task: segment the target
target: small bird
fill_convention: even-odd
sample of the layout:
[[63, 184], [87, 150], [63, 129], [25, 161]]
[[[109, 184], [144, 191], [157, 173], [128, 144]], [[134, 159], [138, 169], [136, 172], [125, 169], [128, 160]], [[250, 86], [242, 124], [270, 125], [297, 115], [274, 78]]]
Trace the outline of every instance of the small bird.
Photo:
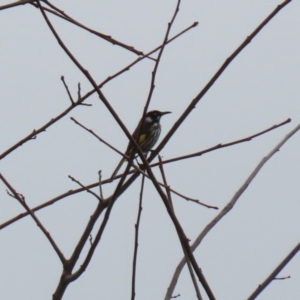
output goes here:
[[[145, 156], [154, 146], [158, 140], [161, 132], [161, 127], [160, 120], [163, 115], [171, 113], [170, 111], [165, 112], [161, 112], [156, 110], [148, 112], [145, 116], [144, 121], [140, 120], [140, 121], [132, 136], [140, 147]], [[112, 175], [112, 178], [115, 177], [126, 159], [127, 158], [123, 157], [116, 168]], [[131, 155], [133, 148], [130, 141], [127, 148], [125, 154], [127, 157]]]

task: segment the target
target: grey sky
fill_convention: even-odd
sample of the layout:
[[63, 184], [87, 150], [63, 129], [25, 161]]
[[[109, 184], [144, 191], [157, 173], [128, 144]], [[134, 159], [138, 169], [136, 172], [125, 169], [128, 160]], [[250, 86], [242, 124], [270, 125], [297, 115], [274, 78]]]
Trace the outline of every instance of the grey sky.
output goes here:
[[[290, 131], [300, 122], [299, 84], [300, 72], [300, 1], [291, 1], [259, 34], [233, 62], [200, 102], [160, 154], [166, 159], [195, 152], [216, 145], [245, 137], [291, 118], [291, 123], [249, 142], [210, 153], [200, 157], [164, 166], [171, 188], [193, 198], [223, 208], [262, 158]], [[236, 300], [245, 299], [266, 277], [299, 241], [300, 179], [299, 132], [267, 163], [233, 209], [209, 234], [194, 254], [217, 299]], [[45, 23], [40, 12], [29, 4], [15, 8], [0, 11], [0, 103], [1, 153], [66, 109], [71, 103], [59, 77], [64, 76], [73, 96], [77, 97], [77, 83], [81, 83], [82, 95], [93, 88], [61, 49]], [[167, 46], [162, 57], [150, 109], [169, 110], [173, 112], [162, 119], [162, 137], [226, 59], [278, 4], [280, 0], [216, 1], [182, 1], [179, 14], [171, 31], [171, 37], [198, 20], [199, 25]], [[86, 185], [96, 181], [98, 169], [102, 169], [104, 179], [110, 176], [120, 157], [72, 122], [71, 115], [122, 151], [126, 149], [127, 139], [98, 97], [94, 95], [86, 101], [94, 106], [77, 108], [34, 140], [27, 143], [1, 160], [1, 172], [20, 194], [25, 195], [27, 204], [33, 207], [78, 186], [66, 177], [70, 174]], [[88, 268], [81, 278], [69, 286], [63, 299], [129, 299], [134, 232], [140, 183], [140, 179], [117, 201], [102, 240]], [[49, 243], [31, 219], [27, 217], [0, 231], [1, 256], [0, 291], [1, 299], [50, 299], [61, 274], [61, 265]], [[74, 1], [66, 0], [51, 2], [80, 22], [146, 53], [161, 44], [177, 1]], [[182, 255], [182, 250], [175, 230], [155, 189], [147, 181], [140, 230], [136, 299], [163, 299], [173, 272]], [[53, 16], [49, 16], [64, 42], [97, 82], [101, 82], [133, 61], [138, 56]], [[85, 193], [64, 199], [37, 214], [65, 255], [69, 256], [96, 204], [96, 199]], [[153, 61], [145, 60], [105, 86], [103, 92], [130, 131], [134, 129], [141, 115], [149, 90]], [[176, 213], [188, 237], [193, 241], [204, 227], [218, 212], [181, 199], [174, 195], [173, 200]], [[287, 280], [273, 282], [260, 296], [260, 300], [300, 299], [300, 257], [296, 256], [280, 275], [292, 277]], [[2, 223], [24, 211], [18, 202], [6, 194], [2, 181], [0, 185], [1, 199], [0, 219]], [[196, 299], [188, 273], [185, 268], [174, 293], [182, 295], [179, 299]], [[104, 185], [104, 192], [107, 197], [115, 186]], [[159, 171], [155, 169], [155, 174], [160, 178]], [[9, 3], [1, 0], [0, 5]]]

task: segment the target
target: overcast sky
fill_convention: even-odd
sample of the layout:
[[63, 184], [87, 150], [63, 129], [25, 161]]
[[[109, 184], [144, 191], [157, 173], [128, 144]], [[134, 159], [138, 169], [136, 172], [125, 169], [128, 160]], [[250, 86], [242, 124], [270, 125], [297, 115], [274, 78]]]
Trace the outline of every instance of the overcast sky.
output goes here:
[[[215, 151], [199, 157], [166, 165], [165, 170], [168, 182], [177, 192], [223, 209], [263, 157], [269, 153], [284, 136], [300, 123], [300, 17], [300, 2], [294, 0], [283, 9], [234, 60], [199, 103], [160, 154], [166, 159], [199, 151], [218, 144], [232, 141], [254, 134], [291, 118], [291, 123], [246, 143]], [[234, 300], [246, 299], [300, 240], [300, 184], [300, 132], [291, 138], [263, 168], [239, 200], [235, 207], [208, 235], [194, 254], [217, 299]], [[39, 10], [28, 4], [0, 11], [0, 155], [30, 133], [58, 115], [71, 104], [60, 78], [63, 74], [73, 96], [77, 98], [77, 83], [81, 83], [82, 96], [93, 87], [62, 50], [47, 26]], [[166, 46], [159, 67], [150, 109], [173, 111], [162, 119], [162, 137], [167, 133], [189, 104], [215, 73], [221, 65], [255, 28], [280, 4], [280, 0], [209, 1], [183, 0], [177, 17], [170, 33], [171, 37], [197, 21], [199, 25]], [[68, 179], [69, 174], [87, 185], [97, 181], [99, 169], [107, 179], [121, 158], [69, 119], [75, 118], [121, 151], [125, 151], [128, 140], [106, 108], [95, 94], [85, 102], [93, 105], [77, 107], [35, 139], [24, 144], [1, 160], [1, 172], [18, 192], [24, 195], [29, 206], [34, 207], [79, 185]], [[140, 178], [116, 203], [101, 241], [86, 272], [68, 287], [63, 299], [130, 299], [134, 228], [137, 214]], [[51, 299], [62, 272], [60, 261], [48, 241], [31, 218], [26, 217], [0, 231], [0, 299]], [[131, 0], [87, 1], [53, 0], [53, 4], [83, 24], [146, 53], [161, 44], [178, 1], [147, 1]], [[136, 299], [163, 299], [175, 268], [183, 254], [175, 229], [160, 198], [150, 182], [146, 181], [139, 240]], [[55, 16], [48, 15], [58, 33], [74, 55], [98, 84], [136, 59], [137, 55], [87, 32]], [[62, 200], [36, 214], [68, 258], [98, 202], [85, 192]], [[153, 61], [146, 59], [103, 87], [102, 91], [132, 133], [140, 118], [149, 92]], [[173, 196], [175, 212], [191, 242], [219, 212]], [[275, 281], [259, 296], [260, 300], [300, 300], [300, 255], [297, 255], [279, 275], [292, 278]], [[0, 182], [0, 224], [25, 211], [18, 202], [7, 195], [5, 185]], [[173, 294], [181, 294], [180, 299], [197, 299], [188, 273], [185, 268]], [[116, 184], [103, 186], [105, 197], [109, 196]], [[161, 180], [160, 172], [155, 168], [155, 175]], [[0, 7], [9, 2], [0, 0]]]

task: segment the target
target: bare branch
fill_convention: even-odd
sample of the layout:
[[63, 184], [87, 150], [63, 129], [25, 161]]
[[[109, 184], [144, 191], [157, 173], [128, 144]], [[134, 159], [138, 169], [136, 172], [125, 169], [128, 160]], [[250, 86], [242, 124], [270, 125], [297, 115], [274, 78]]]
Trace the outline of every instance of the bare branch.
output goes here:
[[64, 79], [64, 76], [61, 76], [61, 79], [68, 94], [69, 98], [71, 102], [72, 107], [74, 104], [75, 104], [71, 94], [67, 85]]
[[[202, 202], [197, 199], [194, 199], [186, 196], [178, 192], [171, 188], [169, 188], [170, 191], [175, 194], [184, 199], [188, 201], [191, 201], [198, 204], [211, 209], [215, 209], [218, 210], [219, 208], [215, 206], [212, 206]], [[163, 160], [162, 163], [163, 165]]]
[[69, 175], [68, 176], [71, 180], [75, 182], [89, 193], [93, 195], [98, 201], [102, 201], [102, 200], [98, 195], [82, 184], [81, 185], [80, 181], [77, 180], [73, 177]]
[[276, 277], [272, 280], [284, 280], [289, 279], [292, 277], [290, 276], [286, 276], [284, 277]]
[[133, 258], [132, 277], [132, 281], [131, 296], [131, 300], [134, 300], [136, 294], [135, 290], [136, 276], [137, 254], [138, 250], [139, 228], [141, 216], [142, 208], [143, 195], [144, 185], [145, 176], [143, 174], [142, 178], [141, 185], [139, 202], [137, 220], [135, 226], [135, 234], [134, 251]]
[[[185, 256], [189, 271], [196, 293], [198, 300], [202, 300], [202, 299], [198, 285], [195, 277], [191, 263], [187, 254], [184, 247], [183, 248], [184, 256]], [[164, 184], [166, 188], [166, 192], [170, 203], [174, 212], [174, 208], [172, 202], [170, 190], [168, 185], [167, 182], [163, 166], [161, 157], [160, 155], [158, 156], [160, 165], [159, 166], [163, 180]]]
[[258, 286], [258, 287], [251, 295], [248, 299], [249, 300], [254, 300], [273, 280], [283, 279], [290, 278], [290, 276], [282, 278], [276, 278], [276, 277], [280, 272], [293, 258], [300, 250], [300, 244], [299, 242], [296, 246], [287, 256], [266, 279], [262, 284]]
[[[55, 10], [55, 11], [48, 9], [44, 6], [43, 9], [67, 21], [95, 35], [100, 37], [105, 40], [113, 44], [121, 47], [127, 50], [140, 56], [142, 56], [145, 54], [141, 51], [137, 50], [132, 46], [127, 45], [115, 39], [108, 35], [106, 35], [90, 28], [80, 23], [72, 18], [63, 11], [56, 7], [48, 1], [44, 0], [45, 3], [50, 7]], [[54, 12], [57, 11], [58, 13]]]
[[100, 170], [98, 171], [99, 181], [99, 191], [100, 199], [104, 199], [103, 195], [102, 186], [102, 171]]
[[[31, 140], [36, 138], [37, 135], [41, 133], [46, 131], [46, 129], [58, 121], [66, 115], [73, 109], [78, 106], [84, 104], [84, 101], [94, 93], [96, 92], [96, 89], [92, 89], [90, 92], [86, 93], [83, 97], [78, 99], [72, 107], [72, 105], [65, 110], [57, 116], [53, 118], [41, 127], [35, 130], [5, 151], [0, 155], [0, 160], [2, 159], [25, 143]], [[118, 72], [113, 75], [108, 77], [108, 78], [98, 85], [98, 89], [102, 87], [107, 83], [118, 76], [127, 71], [133, 66], [148, 56], [160, 49], [163, 46], [159, 46], [154, 49], [144, 56], [137, 59], [132, 63]], [[168, 43], [169, 43], [188, 31], [189, 30], [197, 26], [199, 24], [196, 22], [190, 26], [179, 33], [169, 40]], [[78, 95], [80, 98], [80, 84], [78, 84]], [[90, 103], [85, 105], [90, 106]], [[29, 0], [25, 3], [29, 3]]]
[[121, 152], [110, 144], [104, 140], [91, 129], [88, 128], [82, 124], [73, 117], [70, 117], [71, 120], [77, 125], [84, 129], [95, 137], [101, 142], [114, 151], [118, 153], [122, 156], [123, 156], [123, 153]]
[[[276, 124], [267, 129], [253, 135], [231, 142], [223, 144], [221, 143], [215, 146], [206, 149], [195, 153], [182, 156], [171, 159], [165, 160], [164, 159], [163, 164], [169, 163], [182, 160], [187, 159], [194, 157], [200, 156], [209, 152], [211, 152], [219, 149], [224, 148], [238, 144], [250, 141], [254, 138], [255, 138], [275, 129], [276, 129], [291, 122], [291, 121], [290, 117], [288, 119], [278, 124]], [[155, 164], [151, 164], [151, 166], [157, 166], [160, 164], [158, 163], [153, 163]]]
[[[61, 282], [64, 286], [75, 280], [84, 272], [88, 265], [99, 242], [106, 227], [111, 212], [116, 199], [118, 198], [114, 195], [118, 193], [118, 187], [121, 187], [127, 176], [123, 176], [119, 182], [115, 193], [108, 199], [101, 203], [102, 205], [100, 209], [98, 206], [94, 214], [91, 218], [88, 224], [71, 257], [69, 261], [70, 263], [70, 269], [73, 269], [77, 261], [86, 241], [89, 234], [95, 223], [105, 208], [107, 208], [105, 213], [104, 218], [96, 235], [90, 249], [89, 250], [84, 261], [81, 265], [79, 269], [71, 275], [64, 278], [65, 279]], [[127, 168], [128, 170], [130, 166], [128, 164]]]
[[0, 6], [0, 10], [2, 10], [10, 8], [17, 6], [23, 5], [26, 4], [35, 2], [37, 0], [19, 0], [19, 1], [11, 3], [6, 5]]
[[50, 243], [60, 259], [63, 265], [65, 265], [66, 261], [65, 257], [64, 256], [53, 239], [50, 234], [45, 228], [26, 203], [25, 200], [24, 196], [23, 196], [16, 192], [16, 191], [9, 183], [0, 172], [0, 178], [10, 191], [15, 199], [24, 207], [27, 212], [33, 219], [44, 234]]
[[[218, 145], [196, 153], [187, 155], [180, 157], [180, 159], [186, 159], [191, 157], [198, 156], [220, 149], [230, 146], [249, 141], [256, 137], [257, 137], [268, 132], [276, 129], [290, 122], [290, 119], [287, 120], [277, 125], [274, 125], [268, 129], [261, 132], [239, 140], [223, 144], [218, 144]], [[81, 189], [71, 190], [66, 192], [44, 203], [33, 208], [32, 211], [36, 211], [44, 208], [55, 203], [60, 200], [78, 193], [85, 191], [85, 189], [79, 188]], [[22, 213], [15, 217], [0, 225], [0, 230], [11, 224], [28, 215], [28, 213]], [[196, 199], [192, 199], [188, 197], [182, 195], [170, 188], [171, 191], [180, 196], [186, 197], [188, 199], [194, 202], [200, 203], [200, 201]], [[161, 162], [164, 164], [179, 160], [178, 158], [175, 158], [167, 160]], [[98, 182], [86, 186], [90, 189], [98, 186]], [[111, 182], [110, 178], [103, 181], [102, 180], [102, 184], [106, 184]], [[211, 207], [208, 205], [201, 202], [201, 205], [205, 206], [209, 208], [218, 208], [213, 206]], [[159, 163], [154, 163], [149, 166], [154, 167], [159, 166]], [[121, 155], [124, 155], [119, 151], [112, 147], [112, 148]], [[120, 178], [123, 175], [121, 174], [117, 176], [114, 178], [116, 179]], [[101, 142], [102, 140], [100, 137], [93, 133]], [[135, 166], [137, 171], [138, 170], [138, 166]], [[124, 192], [125, 190], [124, 186], [122, 192]], [[142, 172], [140, 168], [138, 172]], [[134, 174], [134, 171], [129, 172]], [[85, 129], [88, 131], [90, 129]], [[148, 176], [145, 172], [144, 174]]]
[[162, 176], [163, 182], [166, 192], [166, 194], [173, 209], [174, 211], [173, 202], [172, 204], [172, 199], [170, 191], [170, 188], [167, 182], [166, 176], [164, 170], [161, 156], [159, 155], [158, 157], [159, 161], [159, 168]]
[[100, 99], [106, 107], [132, 144], [136, 153], [138, 153], [140, 157], [144, 164], [147, 164], [147, 161], [143, 154], [143, 153], [139, 146], [135, 140], [131, 135], [127, 128], [119, 117], [118, 115], [97, 85], [95, 81], [89, 73], [79, 62], [66, 46], [61, 39], [47, 16], [42, 6], [38, 0], [37, 4], [49, 28], [56, 39], [58, 43], [72, 61], [88, 80], [96, 91]]
[[[200, 244], [204, 238], [214, 226], [216, 226], [220, 221], [234, 206], [243, 193], [251, 183], [255, 177], [259, 172], [265, 164], [274, 154], [278, 152], [283, 145], [300, 129], [300, 124], [289, 133], [285, 137], [280, 143], [276, 145], [274, 149], [266, 156], [265, 156], [250, 175], [228, 203], [220, 212], [205, 228], [198, 236], [194, 242], [191, 247], [193, 252]], [[185, 264], [185, 258], [183, 258], [178, 265], [172, 279], [166, 294], [165, 300], [169, 299], [173, 292], [180, 274]]]
[[172, 26], [174, 22], [179, 11], [180, 4], [181, 0], [177, 0], [177, 4], [175, 10], [175, 11], [171, 20], [168, 24], [167, 30], [166, 32], [162, 46], [159, 51], [155, 64], [154, 68], [152, 72], [152, 76], [150, 86], [150, 88], [144, 109], [143, 113], [142, 120], [144, 119], [148, 109], [153, 93], [155, 85], [155, 81], [158, 68], [165, 46], [167, 43], [169, 34]]
[[[138, 58], [134, 61], [119, 71], [112, 75], [111, 75], [98, 86], [100, 88], [101, 88], [107, 83], [113, 79], [117, 77], [127, 71], [130, 70], [131, 67], [138, 63], [142, 60], [159, 50], [164, 45], [160, 45], [146, 54], [145, 56]], [[168, 44], [182, 35], [191, 29], [196, 27], [198, 24], [198, 22], [194, 22], [193, 24], [189, 26], [185, 29], [180, 32], [166, 42], [166, 44]]]
[[162, 141], [155, 150], [150, 154], [149, 161], [151, 162], [154, 158], [166, 144], [179, 127], [188, 116], [198, 103], [226, 69], [229, 65], [238, 55], [252, 40], [267, 24], [281, 9], [291, 2], [291, 0], [285, 0], [261, 23], [245, 40], [225, 61], [223, 64], [215, 74], [200, 92], [191, 102], [186, 109], [173, 126]]

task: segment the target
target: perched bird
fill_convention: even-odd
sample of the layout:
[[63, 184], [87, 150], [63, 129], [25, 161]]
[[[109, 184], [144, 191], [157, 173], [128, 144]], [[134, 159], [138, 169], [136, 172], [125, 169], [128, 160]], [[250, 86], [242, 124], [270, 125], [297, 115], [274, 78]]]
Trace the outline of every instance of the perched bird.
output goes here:
[[[165, 112], [161, 112], [156, 110], [147, 113], [142, 123], [141, 119], [132, 136], [140, 147], [145, 156], [154, 146], [158, 140], [161, 132], [161, 127], [160, 120], [163, 115], [171, 113], [170, 111]], [[119, 170], [126, 159], [127, 158], [123, 157], [113, 173], [112, 178], [116, 176]], [[132, 146], [131, 142], [129, 142], [127, 149], [125, 153], [126, 157], [130, 156], [134, 148]]]

